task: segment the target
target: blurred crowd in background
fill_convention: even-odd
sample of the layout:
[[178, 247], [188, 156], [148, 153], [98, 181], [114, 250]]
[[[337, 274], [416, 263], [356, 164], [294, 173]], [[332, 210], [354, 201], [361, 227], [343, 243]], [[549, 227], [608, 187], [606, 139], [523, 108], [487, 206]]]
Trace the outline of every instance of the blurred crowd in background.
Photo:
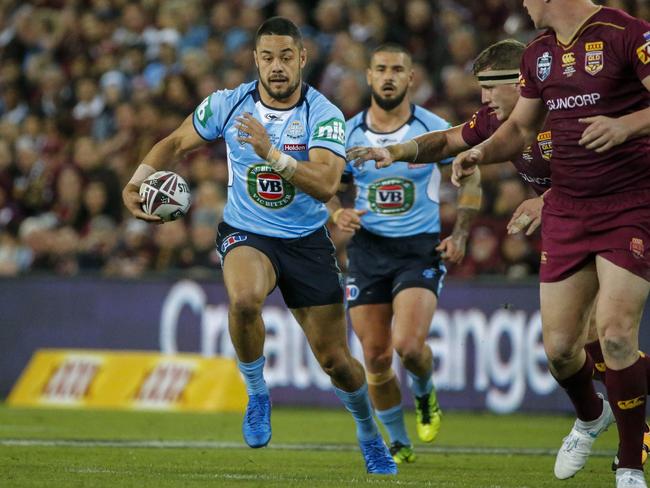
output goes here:
[[[227, 194], [227, 168], [223, 141], [208, 145], [170, 168], [185, 177], [193, 191], [191, 215], [180, 221], [154, 227], [130, 218], [122, 204], [120, 191], [151, 146], [173, 130], [211, 92], [257, 78], [252, 53], [255, 30], [271, 14], [289, 17], [301, 28], [309, 56], [304, 78], [351, 117], [370, 103], [365, 75], [370, 49], [388, 40], [404, 44], [413, 53], [415, 76], [410, 98], [454, 124], [465, 122], [480, 105], [480, 90], [470, 70], [474, 57], [492, 42], [510, 37], [526, 42], [536, 34], [519, 0], [278, 0], [139, 0], [0, 0], [0, 276], [42, 272], [70, 276], [89, 272], [116, 277], [137, 277], [156, 272], [187, 272], [203, 278], [216, 275], [219, 262], [213, 241]], [[506, 236], [505, 225], [520, 202], [531, 195], [508, 163], [484, 169], [484, 208], [472, 231], [464, 264], [449, 268], [452, 275], [467, 277], [485, 274], [518, 278], [537, 274], [540, 237]], [[454, 225], [456, 191], [444, 178], [441, 191], [441, 210], [445, 236]], [[650, 18], [650, 4], [645, 0], [604, 2], [642, 18]], [[344, 235], [334, 232], [344, 265]]]

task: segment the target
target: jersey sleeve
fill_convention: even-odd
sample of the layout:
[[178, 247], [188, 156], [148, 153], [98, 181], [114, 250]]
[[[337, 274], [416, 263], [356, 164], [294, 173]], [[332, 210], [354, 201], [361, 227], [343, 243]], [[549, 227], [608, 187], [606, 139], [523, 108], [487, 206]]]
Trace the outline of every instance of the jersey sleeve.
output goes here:
[[536, 62], [534, 50], [528, 47], [523, 54], [520, 66], [520, 95], [526, 98], [535, 99], [541, 98], [541, 94], [536, 82]]
[[345, 159], [346, 127], [344, 116], [339, 109], [329, 102], [318, 103], [318, 104], [312, 108], [313, 112], [310, 116], [309, 125], [310, 134], [309, 141], [309, 149], [320, 148], [327, 149]]
[[626, 27], [624, 34], [625, 38], [624, 41], [625, 57], [631, 64], [633, 70], [641, 81], [650, 75], [650, 22], [640, 19], [635, 18]]
[[476, 146], [490, 137], [489, 130], [488, 111], [482, 108], [472, 115], [471, 119], [462, 126], [461, 131], [461, 135], [466, 144], [471, 147]]
[[229, 90], [222, 90], [214, 92], [203, 100], [194, 111], [193, 116], [193, 124], [195, 129], [201, 138], [209, 141], [213, 141], [222, 135], [224, 122], [228, 112], [228, 94]]

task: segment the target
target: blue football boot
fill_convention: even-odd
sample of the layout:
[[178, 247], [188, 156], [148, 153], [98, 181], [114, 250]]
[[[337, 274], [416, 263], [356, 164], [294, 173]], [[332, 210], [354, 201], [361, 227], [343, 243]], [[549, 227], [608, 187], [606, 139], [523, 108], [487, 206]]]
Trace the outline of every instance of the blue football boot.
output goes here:
[[270, 421], [271, 411], [271, 402], [268, 394], [250, 395], [243, 422], [242, 429], [244, 440], [251, 448], [256, 448], [265, 447], [269, 442], [271, 438], [271, 425]]
[[370, 474], [378, 474], [393, 475], [397, 474], [397, 466], [389, 450], [384, 442], [382, 437], [378, 434], [375, 438], [367, 441], [358, 441], [365, 461], [367, 472]]

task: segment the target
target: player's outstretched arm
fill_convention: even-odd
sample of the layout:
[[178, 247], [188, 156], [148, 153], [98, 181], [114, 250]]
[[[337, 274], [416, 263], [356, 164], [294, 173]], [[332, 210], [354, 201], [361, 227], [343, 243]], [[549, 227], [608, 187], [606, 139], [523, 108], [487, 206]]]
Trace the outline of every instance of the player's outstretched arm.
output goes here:
[[147, 177], [171, 163], [180, 159], [188, 152], [206, 143], [197, 133], [193, 126], [191, 114], [184, 121], [175, 131], [154, 145], [144, 158], [132, 177], [122, 191], [122, 196], [124, 204], [134, 217], [150, 222], [161, 223], [161, 217], [146, 214], [141, 207], [143, 199], [139, 194], [140, 185]]
[[482, 193], [480, 172], [477, 168], [470, 176], [462, 180], [457, 199], [457, 215], [455, 225], [451, 235], [444, 239], [436, 249], [442, 253], [444, 258], [456, 264], [461, 263], [465, 255], [467, 241], [472, 224], [481, 207], [482, 199]]
[[383, 147], [363, 147], [359, 146], [351, 148], [347, 153], [347, 159], [352, 162], [356, 167], [370, 160], [374, 160], [377, 168], [385, 168], [397, 161], [403, 161], [417, 163], [434, 163], [455, 155], [468, 147], [462, 136], [462, 125], [447, 129], [428, 132], [406, 142]]
[[531, 143], [544, 122], [546, 111], [542, 100], [520, 97], [511, 115], [497, 130], [491, 137], [474, 147], [458, 154], [452, 164], [452, 182], [459, 187], [461, 180], [472, 174], [477, 166], [483, 164], [493, 164], [511, 160], [523, 151], [526, 145]]

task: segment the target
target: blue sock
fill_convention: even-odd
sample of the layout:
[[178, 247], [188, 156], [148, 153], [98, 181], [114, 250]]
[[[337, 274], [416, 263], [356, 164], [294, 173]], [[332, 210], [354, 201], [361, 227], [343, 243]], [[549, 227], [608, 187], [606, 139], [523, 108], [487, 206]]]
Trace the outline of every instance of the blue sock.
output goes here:
[[432, 371], [423, 377], [419, 377], [407, 370], [407, 374], [411, 380], [410, 388], [416, 397], [420, 397], [430, 393], [433, 389]]
[[245, 363], [238, 360], [238, 366], [245, 379], [246, 389], [249, 396], [263, 394], [268, 394], [269, 392], [263, 376], [263, 370], [265, 362], [265, 358], [263, 355], [253, 362]]
[[357, 430], [357, 436], [360, 441], [367, 441], [376, 437], [379, 433], [377, 426], [374, 420], [366, 383], [362, 387], [356, 391], [352, 392], [346, 392], [338, 388], [334, 387], [335, 392], [346, 408], [352, 415], [355, 421]]
[[388, 432], [391, 443], [395, 442], [399, 442], [404, 445], [408, 446], [412, 445], [405, 428], [402, 406], [398, 404], [398, 405], [386, 410], [376, 411], [376, 415], [385, 427]]

